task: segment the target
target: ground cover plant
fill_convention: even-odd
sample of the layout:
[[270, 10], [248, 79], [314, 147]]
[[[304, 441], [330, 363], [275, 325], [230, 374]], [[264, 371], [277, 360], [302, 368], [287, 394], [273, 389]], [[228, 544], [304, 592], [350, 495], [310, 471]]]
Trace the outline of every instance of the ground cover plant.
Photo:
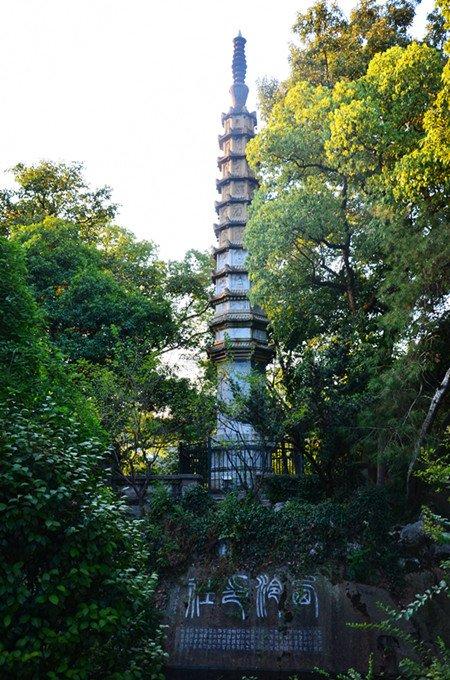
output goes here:
[[[402, 575], [401, 561], [402, 553], [393, 529], [396, 519], [396, 509], [386, 490], [374, 485], [360, 490], [345, 500], [328, 499], [318, 502], [291, 499], [279, 510], [261, 503], [261, 499], [249, 493], [243, 497], [237, 493], [231, 493], [218, 503], [211, 502], [207, 491], [201, 487], [191, 489], [180, 502], [174, 502], [168, 490], [161, 486], [154, 491], [149, 511], [144, 520], [154, 567], [164, 577], [183, 573], [192, 562], [203, 563], [208, 570], [229, 571], [247, 568], [252, 571], [273, 564], [288, 564], [294, 571], [308, 573], [312, 570], [320, 571], [334, 579], [346, 578], [371, 583], [384, 583], [396, 587], [400, 586]], [[225, 541], [228, 547], [227, 557], [222, 560], [217, 558], [217, 546], [220, 541]]]

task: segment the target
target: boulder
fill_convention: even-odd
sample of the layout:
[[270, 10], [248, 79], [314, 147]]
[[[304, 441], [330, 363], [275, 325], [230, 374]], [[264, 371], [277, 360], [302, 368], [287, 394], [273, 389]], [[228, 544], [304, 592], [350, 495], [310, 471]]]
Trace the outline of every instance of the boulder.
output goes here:
[[[385, 589], [347, 581], [333, 583], [323, 575], [292, 574], [287, 566], [272, 565], [252, 572], [240, 570], [230, 574], [221, 573], [220, 578], [209, 572], [209, 568], [193, 566], [184, 576], [168, 585], [165, 623], [167, 627], [167, 678], [201, 678], [240, 677], [244, 675], [275, 678], [305, 677], [319, 667], [334, 676], [351, 668], [366, 674], [369, 656], [373, 655], [376, 672], [395, 676], [399, 660], [407, 656], [414, 659], [414, 652], [405, 645], [404, 636], [372, 626], [387, 617], [379, 603], [390, 608], [397, 608], [393, 598]], [[433, 641], [439, 633], [447, 640], [450, 603], [447, 598], [440, 596], [431, 602], [424, 617], [414, 625], [420, 625], [421, 640]], [[416, 575], [409, 587], [412, 593], [421, 592], [437, 581], [438, 575], [429, 572]], [[399, 625], [404, 633], [416, 634], [411, 621], [400, 621]], [[367, 624], [367, 628], [358, 629], [350, 628], [347, 623]]]
[[419, 546], [425, 543], [427, 539], [427, 536], [424, 530], [424, 523], [422, 519], [420, 519], [413, 523], [407, 524], [402, 527], [400, 531], [400, 542], [408, 546]]

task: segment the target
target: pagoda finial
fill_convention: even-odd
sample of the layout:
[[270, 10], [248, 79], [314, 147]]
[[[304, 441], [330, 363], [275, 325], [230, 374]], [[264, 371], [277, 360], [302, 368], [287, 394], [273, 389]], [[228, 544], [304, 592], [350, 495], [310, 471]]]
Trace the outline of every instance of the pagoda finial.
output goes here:
[[248, 94], [248, 88], [245, 82], [246, 70], [247, 66], [246, 65], [245, 48], [246, 40], [240, 33], [234, 39], [234, 49], [232, 66], [233, 80], [233, 84], [230, 89], [233, 105], [233, 109], [237, 111], [242, 110], [245, 106]]

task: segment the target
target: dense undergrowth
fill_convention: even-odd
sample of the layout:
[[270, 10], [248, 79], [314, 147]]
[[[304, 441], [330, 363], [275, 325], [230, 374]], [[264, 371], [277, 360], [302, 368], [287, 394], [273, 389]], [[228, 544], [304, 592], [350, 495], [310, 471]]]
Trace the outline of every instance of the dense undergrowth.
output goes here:
[[[251, 493], [242, 498], [236, 493], [231, 493], [218, 503], [211, 500], [206, 490], [201, 487], [193, 488], [176, 504], [163, 486], [155, 487], [149, 512], [144, 522], [152, 556], [152, 567], [162, 575], [184, 571], [193, 561], [217, 570], [250, 569], [272, 564], [286, 564], [297, 572], [320, 571], [332, 579], [345, 578], [374, 584], [381, 583], [394, 587], [399, 586], [408, 563], [394, 528], [400, 517], [399, 510], [388, 490], [374, 485], [363, 487], [347, 498], [313, 501], [307, 487], [313, 488], [314, 484], [309, 480], [298, 483], [297, 495], [290, 498], [282, 507], [268, 506]], [[217, 551], [219, 541], [226, 541], [227, 555], [218, 560]]]

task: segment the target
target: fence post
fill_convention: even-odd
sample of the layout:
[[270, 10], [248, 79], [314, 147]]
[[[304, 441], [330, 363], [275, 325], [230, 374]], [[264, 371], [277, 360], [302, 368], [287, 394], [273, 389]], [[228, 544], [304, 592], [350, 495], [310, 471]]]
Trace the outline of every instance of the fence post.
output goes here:
[[211, 490], [211, 453], [212, 455], [211, 448], [211, 439], [209, 436], [207, 439], [207, 447], [206, 451], [207, 457], [206, 469], [207, 473], [207, 479], [208, 489]]

